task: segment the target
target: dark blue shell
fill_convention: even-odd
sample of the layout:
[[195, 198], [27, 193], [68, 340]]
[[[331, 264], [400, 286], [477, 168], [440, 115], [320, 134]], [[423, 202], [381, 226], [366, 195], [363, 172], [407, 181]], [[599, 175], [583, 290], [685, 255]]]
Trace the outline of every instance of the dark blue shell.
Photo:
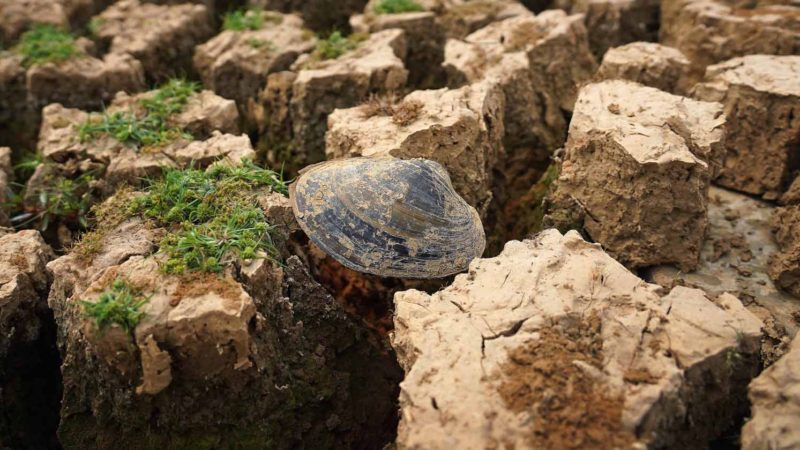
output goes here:
[[402, 160], [391, 158], [353, 158], [327, 162], [307, 168], [290, 188], [290, 197], [295, 215], [301, 227], [315, 244], [348, 268], [377, 275], [406, 278], [438, 278], [465, 270], [472, 259], [481, 256], [485, 246], [485, 237], [479, 215], [453, 189], [447, 172], [438, 163], [423, 159]]

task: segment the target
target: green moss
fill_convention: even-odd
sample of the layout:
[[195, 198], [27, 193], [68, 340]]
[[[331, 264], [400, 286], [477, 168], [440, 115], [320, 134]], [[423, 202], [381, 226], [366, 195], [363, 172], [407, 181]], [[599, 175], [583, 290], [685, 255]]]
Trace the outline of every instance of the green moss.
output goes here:
[[346, 37], [337, 30], [324, 39], [320, 39], [311, 55], [312, 60], [318, 61], [335, 59], [352, 50], [356, 49], [360, 43], [367, 39], [368, 35], [361, 33], [355, 33]]
[[424, 8], [414, 0], [381, 0], [374, 6], [374, 12], [377, 14], [393, 14], [409, 12], [415, 12], [424, 11]]
[[20, 41], [16, 49], [18, 53], [23, 56], [23, 64], [27, 67], [46, 63], [63, 61], [82, 54], [79, 48], [76, 46], [74, 37], [68, 33], [59, 29], [52, 25], [42, 25], [35, 26], [21, 35]]
[[113, 324], [118, 324], [127, 332], [132, 331], [140, 321], [144, 314], [140, 309], [148, 300], [142, 293], [141, 289], [131, 286], [125, 279], [118, 278], [112, 282], [111, 286], [102, 293], [96, 302], [80, 301], [84, 311], [85, 316], [94, 320], [97, 327], [101, 330]]
[[260, 10], [251, 10], [242, 9], [225, 13], [223, 20], [223, 30], [242, 31], [249, 30], [253, 31], [261, 29], [265, 22], [269, 22], [278, 23], [282, 20], [279, 16], [266, 13]]
[[81, 142], [86, 142], [104, 135], [110, 136], [119, 141], [141, 147], [160, 145], [180, 137], [189, 137], [178, 128], [170, 125], [168, 119], [173, 115], [182, 111], [191, 96], [199, 91], [200, 87], [198, 83], [178, 79], [174, 79], [165, 83], [150, 96], [140, 100], [139, 105], [143, 112], [138, 114], [133, 111], [108, 113], [103, 113], [99, 119], [89, 119], [78, 126], [79, 137]]
[[80, 241], [71, 249], [71, 253], [81, 258], [87, 258], [97, 254], [102, 248], [105, 236], [130, 216], [129, 206], [133, 198], [133, 189], [128, 185], [118, 188], [114, 195], [103, 203], [95, 204], [91, 209], [89, 214], [95, 216], [92, 221], [94, 228], [90, 231], [82, 235]]
[[152, 96], [144, 98], [140, 101], [141, 106], [146, 110], [148, 115], [155, 115], [165, 119], [170, 115], [181, 112], [192, 96], [200, 90], [200, 83], [179, 79], [171, 79], [159, 87]]
[[206, 171], [192, 169], [167, 171], [163, 179], [152, 183], [146, 194], [134, 200], [132, 212], [152, 220], [158, 225], [169, 230], [160, 245], [160, 250], [168, 256], [163, 268], [164, 272], [177, 274], [190, 271], [219, 272], [228, 264], [236, 260], [263, 257], [277, 259], [277, 251], [271, 238], [272, 226], [268, 224], [263, 212], [256, 202], [255, 191], [264, 187], [285, 195], [289, 191], [280, 174], [247, 162], [241, 166], [216, 166]]

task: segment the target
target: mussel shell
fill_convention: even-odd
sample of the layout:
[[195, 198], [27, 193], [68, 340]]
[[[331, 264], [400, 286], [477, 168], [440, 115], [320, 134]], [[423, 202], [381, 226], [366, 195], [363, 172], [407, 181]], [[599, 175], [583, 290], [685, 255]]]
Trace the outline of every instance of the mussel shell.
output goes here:
[[436, 162], [423, 159], [402, 160], [391, 158], [353, 158], [326, 162], [306, 168], [290, 189], [292, 207], [300, 226], [317, 246], [348, 268], [382, 276], [408, 278], [438, 278], [465, 270], [471, 260], [481, 255], [485, 247], [485, 236], [478, 213], [455, 192], [445, 169]]

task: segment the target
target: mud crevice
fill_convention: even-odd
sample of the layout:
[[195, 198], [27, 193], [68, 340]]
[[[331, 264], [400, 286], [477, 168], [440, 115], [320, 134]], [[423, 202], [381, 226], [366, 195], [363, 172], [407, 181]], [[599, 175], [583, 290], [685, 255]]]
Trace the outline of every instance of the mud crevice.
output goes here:
[[61, 361], [56, 342], [56, 326], [52, 310], [43, 306], [37, 313], [40, 328], [36, 340], [15, 345], [13, 342], [0, 370], [0, 448], [22, 449], [26, 448], [47, 450], [61, 448], [56, 434], [59, 422], [59, 415], [62, 392]]

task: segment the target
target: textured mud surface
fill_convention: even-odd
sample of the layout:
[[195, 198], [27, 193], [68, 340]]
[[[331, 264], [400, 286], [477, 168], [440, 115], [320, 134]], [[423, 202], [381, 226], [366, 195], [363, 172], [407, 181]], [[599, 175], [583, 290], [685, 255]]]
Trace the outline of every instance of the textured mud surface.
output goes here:
[[702, 289], [712, 296], [727, 292], [737, 296], [751, 312], [763, 320], [768, 338], [765, 342], [764, 357], [768, 363], [774, 362], [784, 351], [789, 341], [798, 331], [800, 314], [800, 303], [794, 297], [775, 286], [768, 274], [769, 259], [779, 250], [770, 230], [770, 220], [775, 208], [771, 204], [719, 188], [712, 188], [710, 192], [709, 213], [709, 231], [702, 250], [698, 269], [684, 273], [673, 267], [658, 267], [650, 269], [645, 273], [647, 278], [666, 287], [681, 285]]
[[[402, 416], [397, 443], [407, 448], [462, 446], [473, 448], [496, 445], [531, 447], [573, 448], [576, 439], [587, 447], [603, 448], [603, 438], [617, 443], [642, 442], [654, 446], [695, 446], [729, 427], [748, 407], [743, 397], [750, 379], [757, 374], [762, 323], [732, 296], [708, 297], [700, 290], [677, 287], [667, 294], [660, 287], [643, 282], [593, 244], [585, 243], [575, 231], [563, 235], [550, 229], [532, 240], [510, 242], [497, 258], [474, 260], [467, 274], [458, 275], [451, 286], [432, 295], [412, 290], [396, 294], [395, 333], [392, 341], [407, 376], [401, 385]], [[589, 413], [579, 406], [590, 400], [607, 413], [601, 421], [583, 422]], [[689, 416], [695, 421], [691, 431], [675, 432]], [[571, 360], [572, 368], [564, 369], [565, 359]], [[541, 392], [549, 387], [558, 392]], [[607, 424], [595, 432], [598, 423]], [[736, 361], [725, 356], [736, 354]], [[536, 349], [536, 357], [527, 356]]]

